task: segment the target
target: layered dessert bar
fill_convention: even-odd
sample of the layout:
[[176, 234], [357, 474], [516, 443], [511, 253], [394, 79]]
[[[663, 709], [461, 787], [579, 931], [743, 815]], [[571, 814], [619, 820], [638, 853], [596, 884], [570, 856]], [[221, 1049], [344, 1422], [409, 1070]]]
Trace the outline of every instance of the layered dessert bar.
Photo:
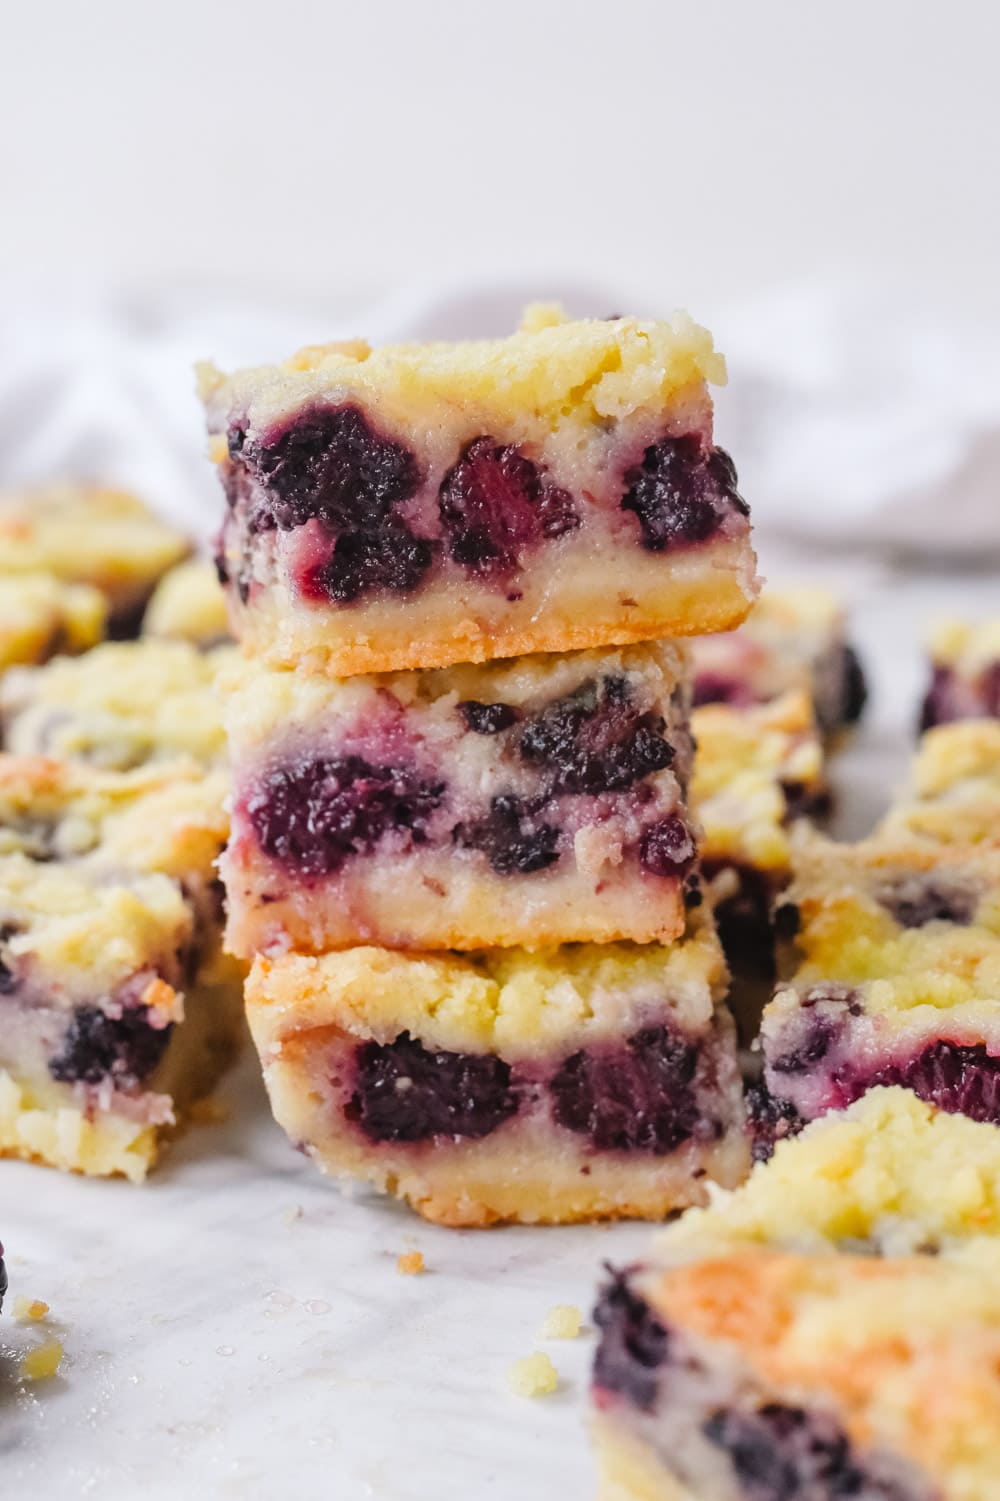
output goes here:
[[203, 649], [215, 647], [229, 639], [228, 620], [225, 599], [214, 564], [204, 559], [191, 559], [176, 566], [163, 576], [152, 595], [143, 617], [142, 636], [162, 639], [187, 641]]
[[223, 695], [217, 678], [236, 656], [232, 647], [203, 652], [187, 642], [148, 640], [106, 643], [78, 658], [60, 658], [41, 667], [12, 669], [0, 682], [0, 742], [8, 752], [82, 760], [107, 769], [125, 770], [150, 762], [190, 756], [208, 766], [225, 762], [227, 752], [222, 716]]
[[985, 1501], [994, 1501], [1000, 1468], [1000, 1245], [980, 1238], [941, 1255], [879, 1258], [867, 1254], [807, 1255], [762, 1248], [641, 1268], [609, 1281], [595, 1315], [602, 1332], [594, 1375], [595, 1433], [602, 1476], [600, 1501]]
[[867, 700], [867, 682], [858, 654], [847, 638], [846, 616], [842, 605], [829, 592], [811, 586], [794, 589], [767, 589], [737, 631], [701, 637], [692, 643], [695, 668], [694, 704], [725, 703], [739, 709], [770, 701], [796, 689], [811, 695], [816, 721], [825, 737], [832, 738], [860, 720]]
[[957, 621], [941, 622], [930, 638], [931, 679], [921, 708], [920, 725], [921, 730], [952, 721], [1000, 716], [1000, 619], [973, 624]]
[[574, 945], [552, 950], [492, 950], [472, 955], [407, 955], [370, 947], [313, 957], [296, 954], [256, 961], [247, 986], [247, 1013], [275, 1116], [290, 1138], [326, 1171], [402, 1196], [425, 1218], [456, 1227], [508, 1222], [549, 1223], [616, 1217], [662, 1218], [673, 1209], [706, 1201], [708, 1181], [731, 1187], [744, 1176], [749, 1160], [732, 1023], [724, 1004], [727, 972], [709, 921], [695, 916], [685, 938], [672, 946]]
[[228, 944], [241, 955], [292, 948], [315, 952], [361, 943], [416, 949], [465, 949], [580, 941], [667, 941], [683, 931], [685, 900], [697, 900], [696, 846], [683, 801], [691, 761], [685, 651], [674, 643], [661, 643], [408, 673], [332, 679], [245, 664], [226, 708], [234, 781], [232, 838], [222, 865], [229, 901]]
[[249, 653], [277, 666], [299, 666], [340, 676], [616, 644], [727, 629], [742, 621], [757, 590], [747, 512], [729, 456], [714, 445], [708, 381], [723, 382], [726, 369], [708, 334], [682, 313], [657, 324], [633, 318], [569, 323], [552, 310], [535, 314], [516, 336], [494, 341], [370, 348], [361, 342], [305, 349], [283, 364], [225, 376], [208, 366], [200, 373], [213, 454], [228, 501], [218, 560], [235, 633]]
[[135, 634], [146, 602], [159, 578], [190, 551], [190, 544], [180, 533], [154, 516], [140, 500], [125, 492], [84, 484], [56, 484], [0, 493], [0, 576], [47, 572], [66, 583], [90, 584], [107, 598], [112, 635]]
[[0, 673], [16, 664], [38, 664], [58, 654], [75, 654], [94, 646], [104, 635], [107, 607], [104, 595], [88, 585], [65, 585], [50, 574], [39, 573], [5, 576], [0, 571]]
[[795, 877], [776, 912], [777, 929], [789, 947], [780, 967], [787, 974], [764, 1013], [761, 1033], [765, 1093], [753, 1102], [760, 1150], [773, 1135], [855, 1100], [874, 1085], [899, 1084], [943, 1109], [1000, 1125], [1000, 853], [893, 844], [879, 838], [854, 847], [833, 845], [814, 836], [795, 853]]
[[605, 1501], [846, 1501], [990, 1501], [1000, 1465], [1000, 1299], [1000, 1135], [995, 1128], [937, 1112], [901, 1089], [877, 1089], [847, 1111], [810, 1124], [799, 1138], [779, 1144], [772, 1162], [757, 1167], [744, 1186], [687, 1215], [661, 1234], [650, 1260], [610, 1277], [596, 1312], [601, 1337], [594, 1370], [594, 1422]]
[[701, 827], [701, 868], [709, 886], [724, 950], [735, 979], [747, 990], [773, 982], [775, 974], [772, 914], [776, 898], [791, 877], [790, 829], [801, 818], [821, 819], [829, 813], [831, 798], [825, 774], [823, 751], [807, 693], [792, 690], [770, 703], [740, 709], [720, 702], [695, 709], [691, 722], [697, 748], [690, 794], [693, 812]]
[[160, 1136], [177, 1125], [191, 1103], [209, 1092], [236, 1045], [241, 1014], [241, 971], [221, 953], [221, 901], [213, 866], [226, 836], [225, 775], [180, 765], [118, 774], [36, 758], [0, 757], [0, 1148], [1, 1153], [92, 1175], [120, 1174], [139, 1181], [156, 1158]]
[[880, 833], [892, 838], [909, 838], [945, 845], [990, 845], [1000, 842], [1000, 720], [983, 718], [943, 724], [924, 732], [912, 765], [910, 786], [891, 808], [880, 825]]

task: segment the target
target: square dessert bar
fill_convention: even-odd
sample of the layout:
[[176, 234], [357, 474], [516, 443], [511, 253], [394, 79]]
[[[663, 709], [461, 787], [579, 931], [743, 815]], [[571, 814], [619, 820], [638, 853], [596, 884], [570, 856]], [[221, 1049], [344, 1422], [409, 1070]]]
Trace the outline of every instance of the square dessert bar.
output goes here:
[[201, 559], [191, 559], [174, 567], [160, 580], [147, 606], [142, 623], [142, 637], [186, 641], [204, 650], [218, 646], [229, 639], [228, 620], [224, 595], [213, 562]]
[[911, 785], [890, 809], [880, 825], [880, 833], [891, 838], [904, 838], [945, 845], [994, 845], [1000, 842], [1000, 720], [983, 718], [943, 724], [924, 732], [912, 764]]
[[107, 769], [125, 770], [153, 761], [169, 761], [187, 755], [207, 765], [223, 764], [227, 756], [218, 673], [236, 657], [232, 647], [202, 653], [189, 642], [148, 640], [106, 643], [76, 659], [60, 658], [41, 667], [12, 669], [0, 682], [0, 742], [6, 750], [21, 755], [39, 755], [86, 761]]
[[0, 673], [17, 664], [43, 663], [56, 654], [75, 654], [94, 646], [103, 637], [108, 607], [104, 596], [90, 585], [66, 585], [50, 574], [38, 573], [4, 576], [0, 570]]
[[773, 982], [775, 971], [772, 906], [791, 875], [790, 831], [796, 819], [826, 817], [831, 804], [822, 748], [808, 694], [792, 690], [769, 703], [740, 709], [720, 702], [695, 709], [691, 718], [696, 750], [690, 796], [693, 814], [703, 828], [700, 846], [702, 872], [708, 884], [727, 961], [741, 987]]
[[934, 631], [929, 642], [931, 677], [921, 708], [920, 725], [921, 730], [952, 721], [1000, 716], [1000, 619], [973, 624], [957, 621], [942, 622]]
[[700, 637], [692, 643], [695, 671], [694, 706], [720, 702], [739, 708], [770, 701], [794, 689], [809, 693], [818, 726], [828, 740], [860, 720], [867, 700], [867, 685], [860, 659], [846, 638], [846, 616], [842, 605], [827, 591], [812, 587], [766, 590], [738, 631]]
[[693, 1210], [659, 1236], [652, 1257], [607, 1282], [595, 1316], [602, 1333], [593, 1369], [594, 1428], [606, 1501], [650, 1501], [653, 1497], [729, 1501], [992, 1501], [1000, 1464], [1000, 1132], [932, 1110], [901, 1089], [878, 1089], [847, 1111], [811, 1124], [732, 1193], [716, 1194], [710, 1208]]
[[127, 493], [86, 484], [62, 484], [0, 493], [0, 576], [47, 572], [66, 583], [90, 584], [107, 597], [112, 635], [134, 634], [146, 602], [160, 576], [190, 552], [188, 539], [153, 515], [141, 501]]
[[875, 1084], [899, 1084], [943, 1109], [1000, 1125], [1000, 852], [898, 845], [877, 838], [851, 848], [812, 838], [795, 855], [795, 878], [777, 910], [775, 923], [789, 946], [780, 967], [790, 977], [780, 984], [762, 1019], [765, 1092], [754, 1101], [759, 1151], [766, 1151], [768, 1138], [858, 1098]]
[[685, 900], [698, 900], [695, 840], [683, 807], [692, 754], [687, 713], [687, 661], [683, 646], [663, 643], [407, 673], [335, 679], [243, 664], [227, 709], [234, 782], [232, 838], [222, 865], [229, 901], [228, 943], [236, 954], [293, 948], [316, 952], [366, 942], [394, 948], [459, 949], [582, 941], [669, 940], [683, 931]]
[[725, 1008], [726, 968], [709, 921], [695, 918], [686, 937], [673, 946], [581, 945], [542, 951], [492, 950], [472, 955], [407, 955], [374, 948], [256, 960], [247, 986], [247, 1014], [277, 1121], [325, 1171], [397, 1194], [429, 1220], [459, 1227], [509, 1221], [548, 1223], [615, 1217], [663, 1218], [672, 1209], [705, 1201], [708, 1179], [731, 1187], [745, 1175], [749, 1160], [732, 1023]]
[[235, 1048], [241, 1013], [241, 971], [221, 953], [221, 903], [213, 866], [226, 836], [225, 775], [182, 765], [118, 774], [36, 758], [0, 757], [0, 1153], [93, 1175], [121, 1174], [138, 1181], [156, 1158], [160, 1134], [177, 1123], [191, 1103], [208, 1092]]
[[207, 366], [201, 375], [213, 456], [219, 464], [228, 506], [218, 557], [235, 633], [249, 653], [277, 666], [301, 666], [339, 676], [617, 644], [731, 628], [743, 619], [757, 590], [748, 516], [729, 456], [714, 446], [708, 381], [724, 381], [725, 367], [708, 334], [683, 314], [655, 324], [632, 319], [569, 323], [555, 310], [538, 311], [517, 335], [503, 340], [372, 348], [361, 342], [306, 349], [282, 365], [224, 375]]

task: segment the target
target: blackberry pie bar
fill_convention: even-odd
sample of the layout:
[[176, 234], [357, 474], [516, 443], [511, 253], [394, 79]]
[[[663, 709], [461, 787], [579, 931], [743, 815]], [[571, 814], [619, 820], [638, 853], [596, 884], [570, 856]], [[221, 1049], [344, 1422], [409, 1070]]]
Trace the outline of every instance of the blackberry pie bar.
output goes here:
[[0, 742], [8, 752], [85, 761], [106, 769], [126, 770], [150, 762], [188, 756], [208, 766], [225, 763], [227, 753], [218, 675], [237, 655], [231, 646], [203, 653], [187, 642], [148, 640], [105, 643], [77, 659], [62, 658], [40, 667], [12, 669], [0, 683]]
[[768, 1141], [829, 1110], [845, 1106], [876, 1085], [901, 1085], [942, 1109], [998, 1125], [1000, 1115], [1000, 853], [894, 845], [878, 838], [854, 847], [833, 845], [814, 836], [795, 853], [795, 877], [776, 913], [776, 924], [789, 949], [781, 968], [790, 977], [779, 985], [763, 1016], [764, 1090], [754, 1101], [759, 1153], [766, 1151]]
[[665, 322], [644, 323], [632, 318], [570, 323], [553, 310], [537, 312], [515, 336], [495, 341], [371, 348], [361, 342], [305, 349], [282, 365], [224, 375], [207, 366], [200, 375], [213, 455], [219, 465], [228, 505], [218, 559], [235, 633], [249, 654], [275, 664], [341, 676], [616, 644], [729, 629], [743, 620], [757, 590], [748, 516], [729, 456], [714, 445], [708, 381], [723, 382], [726, 369], [707, 332], [680, 313]]
[[65, 583], [91, 585], [108, 599], [110, 633], [118, 636], [136, 633], [146, 602], [160, 577], [191, 550], [189, 542], [179, 533], [153, 515], [142, 502], [130, 494], [93, 485], [56, 484], [0, 494], [0, 575], [13, 577], [46, 571]]
[[931, 663], [931, 679], [921, 708], [920, 727], [924, 731], [936, 725], [958, 720], [1000, 717], [1000, 619], [975, 624], [953, 621], [943, 622], [933, 633], [929, 644]]
[[692, 644], [695, 670], [694, 705], [722, 703], [738, 708], [767, 703], [790, 691], [804, 691], [810, 696], [817, 724], [826, 739], [837, 737], [861, 718], [867, 699], [867, 682], [858, 654], [848, 640], [845, 610], [832, 594], [812, 586], [793, 589], [767, 589], [738, 631], [698, 637]]
[[692, 812], [703, 829], [700, 843], [701, 869], [708, 886], [726, 956], [739, 990], [748, 993], [775, 980], [775, 945], [772, 916], [775, 901], [791, 876], [791, 828], [800, 818], [823, 819], [830, 810], [831, 797], [825, 774], [824, 757], [809, 697], [801, 691], [791, 691], [769, 703], [741, 709], [720, 702], [695, 709], [691, 722], [697, 748], [691, 788]]
[[923, 733], [912, 767], [910, 787], [890, 809], [880, 825], [880, 833], [890, 838], [910, 839], [942, 845], [995, 845], [1000, 842], [1000, 719], [982, 718], [942, 724]]
[[241, 1011], [240, 970], [221, 954], [221, 905], [213, 866], [225, 837], [225, 776], [182, 765], [118, 774], [36, 758], [1, 757], [0, 766], [0, 1155], [21, 1157], [88, 1174], [142, 1178], [157, 1155], [159, 1136], [176, 1125], [192, 1102], [209, 1092], [236, 1045]]
[[595, 1316], [602, 1334], [594, 1367], [594, 1430], [602, 1476], [601, 1501], [971, 1501], [994, 1501], [1000, 1456], [1000, 1136], [996, 1129], [935, 1111], [901, 1089], [878, 1089], [844, 1113], [814, 1123], [755, 1170], [746, 1184], [660, 1233], [652, 1258], [608, 1278]]
[[697, 900], [696, 845], [684, 805], [692, 754], [687, 711], [687, 658], [682, 645], [660, 643], [341, 680], [244, 664], [227, 711], [234, 781], [232, 838], [222, 865], [229, 901], [228, 944], [239, 955], [292, 948], [315, 952], [364, 942], [404, 949], [463, 949], [584, 941], [668, 941], [683, 931], [686, 900]]
[[0, 673], [17, 664], [38, 664], [58, 654], [76, 654], [93, 646], [104, 636], [107, 608], [103, 594], [88, 585], [65, 585], [50, 574], [38, 573], [4, 576], [0, 562]]
[[611, 1217], [663, 1218], [672, 1209], [705, 1202], [708, 1180], [731, 1187], [743, 1178], [749, 1162], [732, 1024], [724, 1004], [727, 974], [711, 924], [696, 915], [685, 937], [672, 946], [576, 945], [535, 952], [510, 948], [465, 955], [406, 955], [372, 947], [314, 956], [258, 957], [247, 985], [247, 1014], [276, 1118], [294, 1142], [328, 1172], [397, 1194], [428, 1219], [455, 1227], [507, 1222], [552, 1223]]

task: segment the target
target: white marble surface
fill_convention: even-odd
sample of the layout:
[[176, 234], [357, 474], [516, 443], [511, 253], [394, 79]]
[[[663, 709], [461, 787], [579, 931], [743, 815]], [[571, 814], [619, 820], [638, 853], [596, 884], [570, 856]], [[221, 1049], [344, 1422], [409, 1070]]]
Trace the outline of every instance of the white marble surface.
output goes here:
[[[542, 1343], [536, 1332], [554, 1302], [572, 1302], [588, 1310], [601, 1260], [626, 1261], [640, 1253], [649, 1233], [643, 1226], [450, 1233], [425, 1226], [395, 1205], [361, 1196], [346, 1199], [293, 1152], [271, 1121], [249, 1056], [223, 1089], [229, 1120], [189, 1131], [146, 1187], [76, 1180], [18, 1163], [0, 1162], [0, 1233], [7, 1245], [12, 1297], [0, 1326], [0, 1483], [4, 1496], [133, 1498], [187, 1495], [225, 1498], [322, 1497], [326, 1501], [425, 1501], [444, 1496], [469, 1501], [544, 1501], [593, 1493], [583, 1422], [591, 1338]], [[843, 831], [863, 832], [904, 764], [920, 676], [916, 639], [929, 614], [995, 610], [996, 576], [898, 576], [836, 563], [828, 566], [854, 588], [859, 637], [873, 671], [874, 703], [863, 734], [838, 765]], [[16, 1353], [37, 1337], [9, 1316], [17, 1293], [46, 1299], [67, 1354], [59, 1378], [26, 1390], [13, 1379]], [[509, 1394], [504, 1375], [513, 1360], [544, 1347], [561, 1372], [558, 1393], [533, 1403]], [[428, 1270], [421, 1278], [399, 1276], [395, 1259], [409, 1248], [423, 1251]], [[776, 577], [790, 569], [764, 557]]]

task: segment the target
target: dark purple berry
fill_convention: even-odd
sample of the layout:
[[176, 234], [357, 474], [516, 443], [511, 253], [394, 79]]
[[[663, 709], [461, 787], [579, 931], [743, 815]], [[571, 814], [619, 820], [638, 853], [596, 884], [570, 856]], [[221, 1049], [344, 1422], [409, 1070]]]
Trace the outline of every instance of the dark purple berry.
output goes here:
[[797, 1023], [794, 1046], [768, 1060], [769, 1069], [778, 1074], [807, 1074], [812, 1067], [830, 1054], [843, 1040], [849, 1018], [861, 1016], [863, 1007], [859, 994], [849, 987], [833, 983], [812, 987], [801, 996], [801, 1012]]
[[837, 724], [844, 726], [853, 725], [860, 721], [867, 703], [869, 691], [865, 672], [857, 651], [846, 643], [843, 648], [842, 681], [842, 689]]
[[646, 449], [641, 464], [628, 470], [624, 477], [626, 488], [620, 507], [635, 514], [640, 522], [643, 544], [649, 551], [662, 551], [677, 546], [705, 541], [717, 531], [728, 512], [734, 508], [745, 515], [749, 511], [736, 488], [736, 473], [729, 456], [719, 448], [707, 448], [697, 435], [665, 438]]
[[727, 704], [737, 708], [748, 707], [756, 701], [745, 683], [716, 673], [704, 671], [696, 673], [693, 685], [692, 700], [693, 707], [699, 707], [710, 704]]
[[565, 1059], [549, 1082], [555, 1119], [562, 1127], [586, 1136], [594, 1147], [601, 1150], [642, 1151], [663, 1156], [691, 1137], [704, 1125], [693, 1088], [698, 1059], [698, 1050], [663, 1025], [635, 1033], [623, 1047], [605, 1050], [582, 1050]]
[[299, 760], [276, 769], [263, 778], [247, 799], [246, 811], [263, 852], [289, 864], [304, 876], [315, 877], [337, 873], [352, 854], [370, 853], [385, 834], [404, 831], [410, 844], [423, 843], [426, 820], [441, 803], [445, 785], [421, 779], [412, 769], [373, 765], [359, 756]]
[[768, 1401], [755, 1408], [744, 1405], [715, 1410], [701, 1427], [706, 1440], [726, 1455], [745, 1501], [843, 1501], [863, 1497], [865, 1501], [919, 1501], [912, 1489], [886, 1474], [886, 1468], [876, 1457], [866, 1461], [856, 1455], [844, 1430], [832, 1415]]
[[483, 436], [472, 441], [443, 480], [439, 495], [439, 511], [450, 558], [477, 573], [508, 572], [518, 565], [521, 550], [543, 538], [553, 539], [577, 528], [580, 522], [567, 491], [551, 483], [544, 471], [514, 446], [497, 445], [491, 437]]
[[649, 874], [661, 877], [678, 877], [687, 871], [696, 857], [697, 849], [693, 835], [681, 816], [673, 814], [655, 823], [646, 829], [640, 839], [639, 854], [640, 865]]
[[493, 870], [502, 875], [529, 874], [548, 868], [559, 859], [559, 830], [544, 822], [533, 805], [511, 794], [500, 794], [492, 799], [489, 814], [478, 820], [457, 825], [453, 832], [453, 839], [458, 847], [481, 851], [486, 855]]
[[414, 455], [408, 448], [376, 432], [359, 407], [346, 405], [314, 408], [263, 440], [244, 444], [241, 456], [264, 488], [272, 516], [280, 530], [290, 530], [316, 518], [331, 532], [377, 528], [395, 506], [414, 495], [423, 479]]
[[640, 779], [671, 766], [676, 752], [664, 737], [665, 721], [657, 715], [642, 712], [631, 703], [627, 679], [615, 676], [588, 683], [568, 698], [553, 702], [525, 723], [516, 745], [522, 759], [551, 773], [551, 792], [595, 795], [625, 789]]
[[55, 1080], [65, 1083], [98, 1084], [109, 1078], [116, 1088], [124, 1090], [138, 1087], [154, 1070], [164, 1055], [172, 1030], [172, 1024], [156, 1028], [149, 1023], [149, 1007], [141, 1005], [125, 1009], [119, 1017], [112, 1017], [92, 1005], [74, 1010], [59, 1053], [49, 1061], [49, 1071]]
[[408, 527], [390, 516], [379, 526], [367, 530], [343, 531], [338, 535], [332, 551], [322, 562], [303, 571], [298, 586], [303, 597], [310, 599], [328, 599], [340, 604], [349, 604], [366, 595], [380, 591], [403, 595], [411, 593], [420, 585], [433, 560], [433, 545], [426, 539], [417, 537]]
[[509, 728], [519, 720], [521, 714], [514, 706], [500, 702], [494, 703], [485, 703], [471, 700], [458, 703], [457, 708], [469, 730], [474, 733], [484, 735], [495, 735]]
[[346, 1113], [375, 1141], [418, 1142], [441, 1136], [481, 1138], [493, 1132], [518, 1110], [518, 1098], [511, 1081], [511, 1066], [493, 1054], [478, 1055], [426, 1049], [406, 1031], [389, 1044], [370, 1042], [360, 1045], [355, 1053], [355, 1089]]
[[878, 900], [900, 926], [909, 929], [918, 928], [936, 920], [966, 926], [973, 921], [978, 903], [977, 893], [970, 885], [942, 872], [938, 874], [904, 874], [881, 886], [876, 893]]
[[714, 912], [718, 933], [728, 962], [734, 972], [742, 977], [771, 982], [775, 976], [774, 941], [771, 918], [771, 905], [774, 893], [765, 873], [753, 866], [718, 860], [707, 860], [703, 867], [705, 878], [710, 881], [725, 870], [728, 880], [735, 879], [735, 890], [715, 903]]
[[984, 1044], [962, 1045], [939, 1039], [905, 1063], [886, 1065], [864, 1079], [856, 1081], [850, 1099], [857, 1098], [869, 1088], [879, 1085], [897, 1085], [911, 1090], [927, 1103], [949, 1113], [958, 1113], [980, 1122], [1000, 1125], [1000, 1057], [990, 1055]]
[[631, 1289], [628, 1272], [617, 1272], [609, 1268], [609, 1277], [594, 1312], [594, 1320], [601, 1333], [593, 1368], [593, 1384], [598, 1393], [607, 1392], [622, 1396], [641, 1411], [650, 1411], [655, 1405], [660, 1368], [670, 1359], [671, 1336], [644, 1299]]
[[802, 923], [801, 910], [797, 904], [786, 900], [777, 906], [774, 916], [774, 929], [777, 938], [788, 941], [793, 939], [800, 933]]
[[747, 1115], [747, 1125], [750, 1136], [752, 1157], [755, 1162], [768, 1160], [772, 1156], [776, 1144], [787, 1137], [798, 1133], [807, 1122], [793, 1104], [772, 1094], [762, 1079], [748, 1085], [745, 1092]]
[[0, 929], [0, 995], [13, 993], [18, 984], [16, 972], [16, 962], [6, 946], [11, 938], [15, 936], [19, 930], [14, 924], [1, 924]]

